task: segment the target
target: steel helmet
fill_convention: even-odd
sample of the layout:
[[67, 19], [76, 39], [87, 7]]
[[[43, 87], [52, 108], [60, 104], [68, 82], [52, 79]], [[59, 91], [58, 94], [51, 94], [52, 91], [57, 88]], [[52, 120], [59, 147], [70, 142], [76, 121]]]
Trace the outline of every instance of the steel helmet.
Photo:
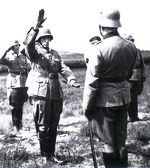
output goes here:
[[120, 18], [120, 12], [118, 10], [114, 9], [106, 9], [108, 10], [101, 11], [100, 16], [100, 20], [99, 22], [100, 26], [105, 27], [109, 27], [116, 28], [121, 27]]
[[20, 47], [20, 42], [19, 44], [18, 40], [14, 40], [11, 44], [10, 42], [10, 47], [12, 47], [16, 45], [19, 45]]
[[125, 34], [124, 37], [124, 38], [133, 42], [134, 42], [134, 40], [132, 36], [132, 35]]
[[36, 41], [39, 41], [40, 38], [45, 36], [49, 36], [51, 41], [53, 38], [53, 37], [49, 29], [44, 28], [40, 28], [38, 35], [36, 39]]

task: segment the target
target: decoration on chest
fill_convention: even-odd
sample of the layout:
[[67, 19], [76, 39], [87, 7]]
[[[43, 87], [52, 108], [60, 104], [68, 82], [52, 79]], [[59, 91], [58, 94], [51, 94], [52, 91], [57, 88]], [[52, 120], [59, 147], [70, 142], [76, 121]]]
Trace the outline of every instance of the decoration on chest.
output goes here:
[[51, 50], [48, 51], [41, 46], [42, 45], [36, 44], [35, 49], [36, 47], [37, 53], [42, 55], [42, 59], [46, 59], [49, 60], [50, 64], [55, 64], [53, 63], [58, 62], [61, 61], [57, 58], [56, 57], [56, 56], [52, 54]]

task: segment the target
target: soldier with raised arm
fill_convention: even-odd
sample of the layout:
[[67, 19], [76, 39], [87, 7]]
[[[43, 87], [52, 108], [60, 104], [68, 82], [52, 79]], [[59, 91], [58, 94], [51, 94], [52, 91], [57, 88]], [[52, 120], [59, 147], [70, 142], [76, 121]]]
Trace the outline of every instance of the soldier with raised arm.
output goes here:
[[22, 122], [23, 108], [24, 102], [28, 101], [27, 88], [25, 85], [27, 76], [27, 60], [25, 56], [19, 52], [20, 46], [20, 42], [19, 44], [18, 40], [14, 40], [10, 45], [10, 46], [6, 51], [0, 60], [0, 64], [6, 65], [8, 69], [7, 83], [6, 85], [7, 89], [7, 93], [9, 101], [11, 108], [12, 117], [13, 129], [12, 136], [17, 135], [17, 134], [20, 130], [22, 127]]
[[60, 114], [62, 113], [63, 101], [63, 94], [61, 85], [59, 81], [59, 74], [62, 75], [69, 84], [74, 87], [80, 87], [80, 84], [77, 82], [75, 77], [70, 68], [65, 65], [62, 61], [60, 56], [59, 56], [58, 52], [50, 48], [50, 43], [53, 39], [53, 35], [52, 35], [50, 30], [41, 26], [44, 21], [45, 21], [44, 16], [44, 11], [43, 9], [39, 11], [39, 16], [37, 22], [33, 28], [28, 32], [26, 39], [26, 51], [29, 57], [31, 62], [31, 70], [27, 82], [28, 89], [28, 93], [32, 100], [33, 106], [34, 119], [40, 145], [41, 155], [46, 157], [52, 161], [56, 162], [60, 162], [55, 155], [55, 147], [57, 131], [57, 127], [60, 119]]

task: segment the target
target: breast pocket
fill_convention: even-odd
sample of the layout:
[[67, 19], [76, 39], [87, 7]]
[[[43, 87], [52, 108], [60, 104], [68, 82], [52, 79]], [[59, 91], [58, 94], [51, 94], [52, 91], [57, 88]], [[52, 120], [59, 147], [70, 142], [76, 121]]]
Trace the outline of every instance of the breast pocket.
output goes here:
[[43, 81], [37, 81], [35, 80], [31, 82], [33, 83], [29, 85], [28, 95], [29, 93], [29, 95], [33, 95], [42, 97], [46, 97], [47, 93], [47, 83]]

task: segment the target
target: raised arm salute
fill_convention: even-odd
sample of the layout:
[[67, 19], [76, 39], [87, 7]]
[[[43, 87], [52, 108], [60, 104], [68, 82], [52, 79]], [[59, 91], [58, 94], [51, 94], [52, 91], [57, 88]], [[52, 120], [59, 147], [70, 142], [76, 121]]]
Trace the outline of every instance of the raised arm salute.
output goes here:
[[13, 126], [13, 130], [12, 134], [13, 136], [17, 134], [18, 132], [22, 127], [22, 122], [23, 108], [24, 102], [26, 102], [28, 98], [27, 92], [27, 88], [25, 85], [27, 74], [27, 64], [26, 57], [19, 52], [20, 44], [17, 40], [14, 40], [10, 45], [10, 47], [6, 50], [4, 54], [1, 58], [0, 60], [0, 64], [6, 65], [8, 70], [7, 84], [6, 85], [7, 89], [7, 93], [9, 101], [9, 103], [11, 107], [12, 118]]
[[53, 35], [52, 35], [50, 30], [42, 27], [42, 23], [45, 21], [44, 16], [44, 11], [43, 9], [39, 11], [39, 14], [36, 25], [31, 29], [27, 35], [26, 40], [26, 50], [30, 58], [31, 62], [31, 66], [32, 68], [29, 74], [27, 82], [28, 89], [28, 93], [32, 100], [33, 106], [34, 119], [39, 140], [40, 143], [41, 155], [48, 157], [52, 161], [60, 162], [55, 158], [55, 146], [56, 140], [57, 128], [62, 111], [63, 97], [63, 93], [61, 85], [59, 81], [59, 74], [63, 76], [68, 83], [72, 86], [76, 87], [80, 87], [80, 84], [77, 82], [75, 77], [70, 68], [65, 65], [62, 61], [60, 56], [59, 56], [58, 52], [50, 48], [50, 43], [53, 39]]

